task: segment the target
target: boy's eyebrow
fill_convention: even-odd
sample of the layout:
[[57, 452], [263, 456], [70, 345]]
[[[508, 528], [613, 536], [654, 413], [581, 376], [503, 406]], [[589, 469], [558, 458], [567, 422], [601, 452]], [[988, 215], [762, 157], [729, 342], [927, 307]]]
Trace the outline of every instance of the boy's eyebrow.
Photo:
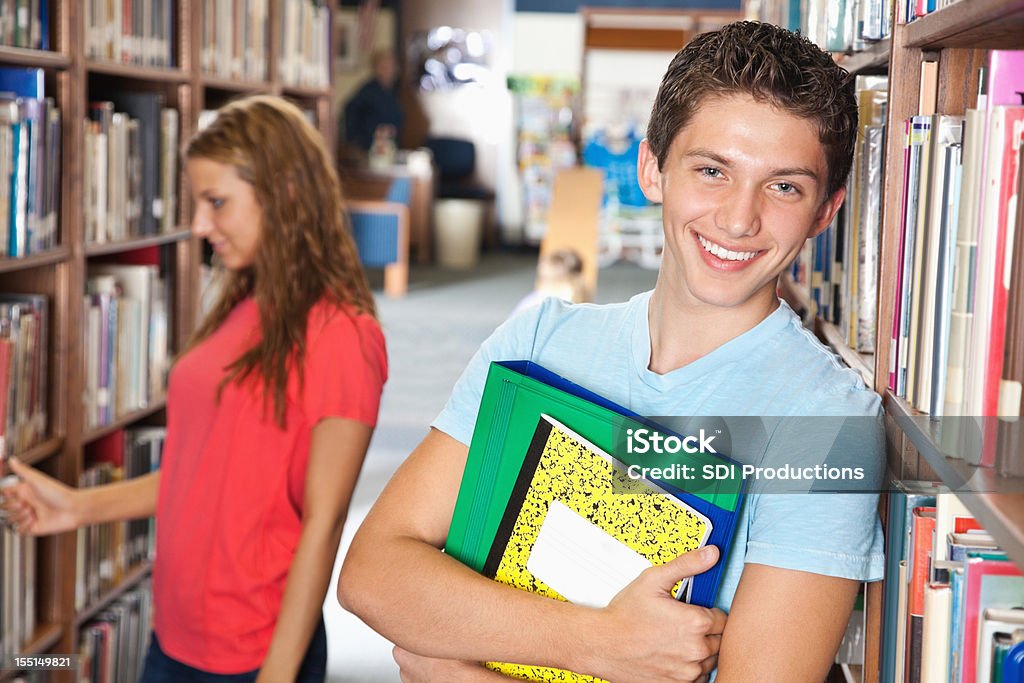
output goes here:
[[[726, 158], [717, 153], [707, 149], [701, 148], [695, 148], [685, 153], [683, 158], [699, 157], [708, 159], [720, 165], [727, 167], [731, 166], [731, 162]], [[799, 175], [809, 177], [816, 181], [819, 179], [818, 174], [812, 169], [805, 167], [783, 167], [770, 170], [769, 175], [774, 176]]]

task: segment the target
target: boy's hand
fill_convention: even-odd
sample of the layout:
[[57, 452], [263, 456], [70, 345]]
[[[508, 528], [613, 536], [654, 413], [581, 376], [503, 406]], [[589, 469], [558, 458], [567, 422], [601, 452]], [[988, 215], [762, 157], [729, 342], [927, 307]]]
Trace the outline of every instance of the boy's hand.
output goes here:
[[19, 482], [0, 490], [0, 506], [9, 524], [20, 534], [36, 536], [57, 533], [77, 528], [79, 524], [76, 506], [78, 491], [12, 457], [7, 460], [8, 468], [20, 478]]
[[690, 682], [704, 680], [715, 667], [727, 616], [721, 610], [689, 605], [678, 601], [671, 596], [672, 587], [682, 578], [703, 573], [714, 565], [719, 555], [717, 548], [709, 547], [682, 555], [664, 564], [646, 570], [615, 597], [607, 607], [600, 610], [602, 625], [590, 642], [581, 642], [581, 647], [590, 651], [579, 669], [618, 683], [646, 683], [656, 681]]

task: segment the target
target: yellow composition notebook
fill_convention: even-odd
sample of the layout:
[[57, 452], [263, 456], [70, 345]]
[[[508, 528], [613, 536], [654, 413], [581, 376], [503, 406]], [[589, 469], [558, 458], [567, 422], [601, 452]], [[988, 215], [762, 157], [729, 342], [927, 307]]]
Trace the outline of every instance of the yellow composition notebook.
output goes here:
[[[712, 529], [712, 521], [651, 480], [630, 478], [625, 465], [551, 417], [542, 414], [482, 572], [501, 583], [556, 599], [601, 608], [645, 569], [706, 545]], [[489, 668], [520, 680], [594, 682], [593, 677], [550, 668], [518, 664], [488, 663]], [[676, 597], [685, 598], [690, 583], [684, 580], [675, 589]]]

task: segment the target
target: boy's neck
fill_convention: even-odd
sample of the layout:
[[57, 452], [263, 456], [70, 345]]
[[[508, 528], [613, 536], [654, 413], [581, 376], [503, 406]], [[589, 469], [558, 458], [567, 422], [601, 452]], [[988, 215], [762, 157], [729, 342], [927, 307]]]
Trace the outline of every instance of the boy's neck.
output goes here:
[[738, 307], [726, 308], [701, 303], [669, 291], [660, 277], [649, 302], [648, 315], [651, 349], [649, 370], [658, 374], [665, 374], [689, 364], [712, 352], [721, 346], [755, 327], [779, 307], [779, 301], [773, 289], [762, 296], [753, 298]]

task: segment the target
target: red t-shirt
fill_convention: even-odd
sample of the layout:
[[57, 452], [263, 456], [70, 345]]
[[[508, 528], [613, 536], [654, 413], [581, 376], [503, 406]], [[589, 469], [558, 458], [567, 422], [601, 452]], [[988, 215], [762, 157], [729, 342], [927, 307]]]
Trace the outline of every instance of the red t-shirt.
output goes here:
[[355, 315], [321, 301], [309, 313], [302, 393], [295, 372], [289, 377], [286, 428], [282, 431], [274, 419], [272, 400], [264, 411], [262, 383], [226, 384], [218, 401], [216, 393], [226, 367], [260, 337], [259, 313], [253, 298], [240, 302], [217, 331], [176, 362], [169, 379], [166, 441], [162, 459], [157, 514], [157, 552], [153, 575], [155, 629], [163, 650], [180, 662], [214, 673], [238, 673], [259, 668], [269, 648], [290, 565], [300, 536], [304, 487], [312, 428], [324, 417], [342, 417], [374, 426], [387, 367], [384, 339], [376, 321], [369, 315]]

